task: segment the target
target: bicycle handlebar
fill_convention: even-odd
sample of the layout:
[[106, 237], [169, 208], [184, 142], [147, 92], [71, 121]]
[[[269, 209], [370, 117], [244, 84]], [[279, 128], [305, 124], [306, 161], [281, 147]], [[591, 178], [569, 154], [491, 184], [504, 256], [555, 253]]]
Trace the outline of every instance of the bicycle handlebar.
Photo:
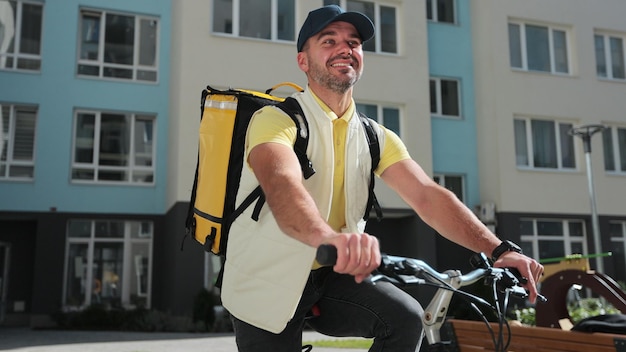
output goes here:
[[[423, 283], [423, 281], [415, 280], [416, 277], [421, 277], [431, 282], [447, 285], [453, 280], [455, 289], [472, 284], [484, 278], [497, 280], [498, 289], [502, 292], [508, 289], [512, 295], [525, 299], [528, 295], [520, 285], [526, 281], [515, 268], [498, 268], [492, 267], [486, 256], [481, 253], [473, 257], [471, 262], [475, 269], [463, 275], [454, 269], [442, 273], [437, 271], [425, 262], [417, 259], [383, 254], [381, 264], [377, 270], [379, 274], [374, 276], [372, 281], [387, 279], [403, 285]], [[334, 265], [337, 259], [337, 248], [331, 245], [321, 245], [317, 250], [316, 259], [318, 263], [325, 266]]]
[[[379, 280], [385, 280], [397, 285], [405, 285], [426, 284], [437, 287], [437, 291], [425, 309], [422, 321], [425, 334], [432, 350], [436, 350], [444, 344], [441, 340], [440, 330], [447, 314], [453, 293], [459, 293], [465, 298], [493, 309], [500, 318], [500, 335], [497, 341], [484, 315], [483, 319], [491, 333], [496, 351], [505, 351], [508, 345], [504, 343], [502, 335], [503, 331], [502, 325], [509, 326], [503, 314], [508, 304], [508, 296], [512, 295], [524, 299], [528, 297], [528, 293], [521, 285], [526, 281], [515, 268], [500, 268], [492, 267], [491, 263], [484, 253], [478, 253], [471, 257], [470, 261], [474, 269], [467, 273], [463, 274], [458, 270], [448, 270], [444, 272], [438, 272], [424, 261], [416, 259], [383, 254], [381, 264], [369, 280], [373, 283]], [[481, 298], [459, 290], [459, 288], [473, 284], [483, 278], [486, 285], [493, 285], [494, 292], [495, 306]], [[321, 245], [317, 250], [316, 259], [319, 264], [326, 266], [335, 265], [337, 258], [337, 248], [331, 245]], [[495, 290], [505, 294], [505, 299], [501, 308], [499, 305]], [[548, 300], [539, 294], [538, 299], [544, 303]], [[471, 305], [475, 310], [480, 311], [472, 302]]]

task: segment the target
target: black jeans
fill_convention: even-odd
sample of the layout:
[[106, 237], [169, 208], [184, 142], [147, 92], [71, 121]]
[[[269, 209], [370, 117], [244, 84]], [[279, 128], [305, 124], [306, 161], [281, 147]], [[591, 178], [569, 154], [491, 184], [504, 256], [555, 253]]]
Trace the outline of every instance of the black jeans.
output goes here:
[[[373, 344], [369, 351], [374, 352], [382, 351], [389, 352], [414, 352], [421, 343], [423, 332], [421, 320], [423, 310], [420, 304], [412, 297], [392, 284], [383, 282], [357, 284], [352, 276], [337, 274], [330, 268], [323, 268], [312, 271], [295, 314], [285, 329], [278, 335], [255, 327], [232, 317], [239, 352], [294, 352], [302, 350], [302, 330], [305, 323], [315, 330], [325, 335], [341, 337], [348, 336], [374, 338]], [[310, 317], [310, 311], [315, 304], [319, 309], [319, 316]]]

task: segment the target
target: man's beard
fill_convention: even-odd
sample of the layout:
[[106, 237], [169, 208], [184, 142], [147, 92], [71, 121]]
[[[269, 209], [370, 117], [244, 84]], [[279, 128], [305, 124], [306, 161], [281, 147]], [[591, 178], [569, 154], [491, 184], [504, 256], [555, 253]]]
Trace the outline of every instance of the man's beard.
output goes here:
[[[328, 89], [336, 93], [343, 94], [347, 92], [360, 79], [361, 71], [355, 70], [355, 75], [347, 77], [346, 76], [338, 77], [334, 76], [327, 71], [325, 66], [318, 65], [317, 63], [311, 64], [309, 73], [312, 80], [318, 83]], [[310, 59], [309, 63], [313, 63]], [[333, 59], [330, 60], [332, 63]]]

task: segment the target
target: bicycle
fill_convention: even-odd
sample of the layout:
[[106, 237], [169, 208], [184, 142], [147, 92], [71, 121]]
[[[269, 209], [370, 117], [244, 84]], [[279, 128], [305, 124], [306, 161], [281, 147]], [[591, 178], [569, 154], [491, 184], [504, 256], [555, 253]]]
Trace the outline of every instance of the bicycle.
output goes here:
[[[523, 278], [515, 268], [497, 268], [492, 266], [490, 261], [484, 253], [476, 253], [470, 258], [470, 262], [474, 269], [467, 273], [463, 274], [458, 270], [447, 270], [443, 272], [438, 272], [425, 262], [417, 259], [383, 254], [380, 266], [369, 279], [372, 283], [382, 280], [388, 281], [398, 286], [403, 287], [414, 285], [427, 285], [437, 288], [436, 292], [425, 309], [422, 321], [424, 331], [428, 344], [428, 352], [440, 352], [447, 351], [450, 345], [450, 341], [442, 341], [440, 331], [445, 321], [453, 294], [458, 294], [463, 298], [469, 301], [470, 306], [479, 314], [490, 332], [496, 352], [506, 351], [510, 343], [510, 327], [505, 316], [511, 295], [525, 300], [529, 295], [521, 285], [525, 283]], [[459, 289], [475, 283], [483, 279], [486, 285], [491, 285], [495, 304], [491, 304], [486, 300]], [[337, 258], [336, 247], [329, 245], [323, 245], [318, 248], [316, 258], [321, 265], [333, 265]], [[492, 310], [497, 316], [499, 328], [497, 336], [487, 318], [476, 304], [484, 306]], [[539, 294], [538, 299], [544, 303], [548, 300]], [[504, 327], [508, 333], [505, 342]]]

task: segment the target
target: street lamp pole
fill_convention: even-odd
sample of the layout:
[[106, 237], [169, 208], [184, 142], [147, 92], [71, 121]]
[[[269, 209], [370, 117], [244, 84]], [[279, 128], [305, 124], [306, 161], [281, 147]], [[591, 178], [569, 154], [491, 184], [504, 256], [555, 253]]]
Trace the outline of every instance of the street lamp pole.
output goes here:
[[[586, 162], [588, 185], [591, 206], [593, 235], [595, 249], [597, 253], [601, 253], [602, 251], [600, 230], [595, 198], [594, 184], [593, 179], [591, 156], [591, 137], [596, 133], [605, 129], [604, 125], [591, 124], [589, 125], [584, 125], [572, 128], [569, 132], [570, 135], [581, 137], [583, 142]], [[596, 268], [598, 272], [602, 273], [604, 272], [603, 261], [602, 257], [596, 257]]]

